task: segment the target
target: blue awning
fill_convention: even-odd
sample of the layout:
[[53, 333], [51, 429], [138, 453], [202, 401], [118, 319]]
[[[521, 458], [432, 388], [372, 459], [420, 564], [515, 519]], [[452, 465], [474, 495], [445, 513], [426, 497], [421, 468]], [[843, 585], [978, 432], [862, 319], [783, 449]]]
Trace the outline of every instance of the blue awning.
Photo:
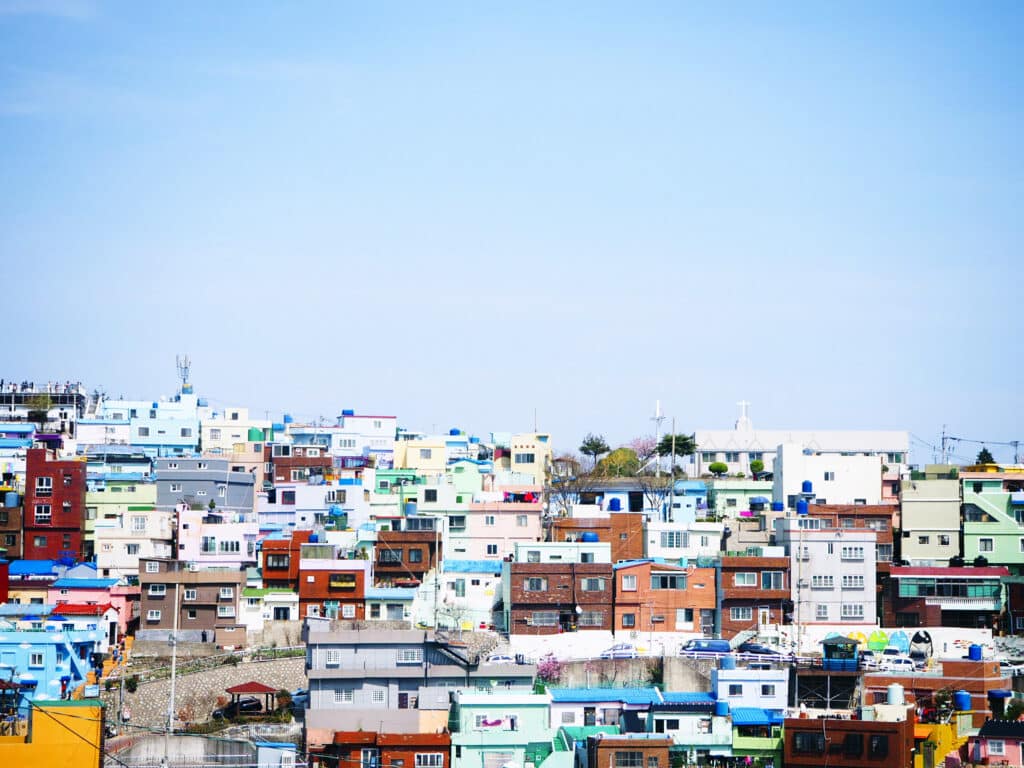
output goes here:
[[773, 719], [768, 711], [760, 708], [750, 707], [738, 707], [732, 709], [732, 721], [734, 726], [767, 726], [771, 725]]
[[767, 504], [771, 502], [767, 497], [761, 496], [755, 496], [748, 501], [752, 504]]

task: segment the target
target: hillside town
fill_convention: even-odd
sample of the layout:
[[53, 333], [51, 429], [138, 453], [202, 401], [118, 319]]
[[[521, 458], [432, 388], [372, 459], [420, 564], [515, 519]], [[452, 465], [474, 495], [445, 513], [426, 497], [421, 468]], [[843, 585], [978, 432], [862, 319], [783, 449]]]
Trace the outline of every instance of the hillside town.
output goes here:
[[546, 432], [413, 432], [398, 417], [342, 408], [331, 422], [259, 417], [244, 407], [212, 406], [194, 391], [186, 358], [173, 396], [134, 400], [110, 397], [79, 382], [8, 382], [0, 385], [0, 699], [3, 709], [0, 752], [27, 766], [70, 754], [77, 765], [234, 765], [387, 768], [630, 768], [835, 766], [893, 768], [1019, 763], [1024, 745], [1024, 664], [1024, 471], [1020, 463], [997, 464], [984, 446], [973, 464], [911, 464], [908, 432], [760, 429], [743, 401], [733, 428], [674, 432], [656, 407], [655, 432], [617, 448], [589, 433], [577, 448]]

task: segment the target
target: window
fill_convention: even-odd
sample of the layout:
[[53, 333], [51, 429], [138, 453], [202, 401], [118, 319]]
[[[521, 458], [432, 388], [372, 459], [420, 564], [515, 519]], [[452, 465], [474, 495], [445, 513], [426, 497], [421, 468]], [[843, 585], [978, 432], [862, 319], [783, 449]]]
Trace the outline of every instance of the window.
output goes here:
[[547, 579], [542, 577], [532, 577], [524, 579], [524, 591], [531, 592], [542, 592], [547, 590]]
[[536, 611], [532, 613], [531, 622], [533, 626], [557, 626], [558, 622], [558, 613], [553, 611]]
[[918, 538], [918, 545], [930, 545], [930, 536], [926, 535], [919, 535]]
[[220, 541], [219, 548], [221, 553], [240, 553], [240, 541]]
[[739, 461], [740, 456], [739, 452], [725, 452], [725, 463], [734, 463]]
[[842, 518], [840, 522], [842, 528], [847, 529], [851, 529], [855, 527], [855, 520], [852, 518]]
[[673, 589], [686, 590], [687, 579], [685, 574], [679, 573], [677, 574], [652, 574], [651, 579], [651, 590]]
[[327, 649], [325, 655], [325, 666], [340, 666], [340, 649]]
[[150, 561], [146, 561], [146, 573], [158, 573], [160, 569], [158, 562]]
[[1005, 742], [1002, 740], [988, 739], [986, 741], [989, 754], [1001, 756], [1005, 754]]
[[637, 591], [637, 575], [623, 575], [621, 582], [623, 591]]
[[753, 617], [753, 608], [748, 606], [749, 607], [732, 607], [730, 610], [730, 617], [732, 621], [752, 621]]
[[835, 481], [835, 471], [825, 471], [824, 474], [824, 481]]
[[149, 596], [156, 597], [162, 597], [166, 596], [167, 588], [165, 584], [150, 584], [148, 591]]
[[388, 549], [386, 550], [381, 550], [378, 554], [378, 563], [387, 565], [402, 564], [402, 550], [396, 550]]
[[419, 458], [428, 460], [432, 458], [432, 449], [426, 448], [419, 449]]
[[342, 618], [347, 619], [354, 619], [356, 616], [356, 605], [349, 603], [341, 605], [341, 612]]
[[635, 627], [636, 623], [636, 619], [635, 614], [631, 613], [623, 613], [622, 616], [622, 628], [631, 628]]
[[232, 605], [218, 605], [217, 610], [217, 614], [219, 618], [230, 618], [235, 616], [235, 607]]
[[757, 587], [757, 574], [754, 572], [739, 572], [734, 575], [734, 583], [736, 587]]
[[661, 534], [661, 546], [667, 548], [679, 548], [683, 546], [683, 542], [682, 539], [683, 535], [681, 531], [663, 531]]
[[465, 597], [466, 588], [465, 579], [456, 579], [452, 584], [456, 597]]
[[423, 554], [421, 549], [409, 549], [408, 552], [408, 563], [423, 563]]
[[891, 544], [880, 544], [877, 546], [876, 553], [878, 561], [883, 562], [888, 562], [892, 561], [893, 549], [893, 545]]
[[300, 482], [308, 479], [308, 469], [304, 468], [290, 469], [290, 478], [291, 482]]
[[334, 689], [334, 703], [352, 703], [354, 699], [353, 690], [351, 689]]
[[180, 428], [180, 436], [184, 438], [192, 436], [192, 432], [191, 428]]
[[35, 505], [35, 524], [50, 524], [52, 519], [51, 508], [50, 504], [45, 504], [41, 505]]
[[540, 563], [540, 551], [533, 550], [527, 552], [527, 563]]
[[495, 515], [486, 515], [483, 523], [487, 526], [494, 526], [496, 521]]
[[742, 684], [729, 684], [728, 689], [728, 696], [742, 696], [743, 692], [743, 688]]
[[222, 599], [233, 599], [234, 595], [234, 591], [233, 587], [221, 587], [219, 591], [219, 597]]
[[614, 768], [643, 768], [644, 764], [643, 759], [644, 753], [640, 751], [616, 751], [614, 757]]
[[141, 437], [147, 437], [150, 435], [150, 431], [149, 427], [138, 427], [138, 435]]
[[575, 723], [575, 713], [572, 711], [563, 711], [561, 714], [561, 723], [564, 725], [571, 725]]
[[529, 519], [528, 515], [522, 514], [516, 516], [516, 523], [517, 527], [527, 527], [528, 525]]
[[147, 621], [152, 622], [156, 622], [160, 621], [161, 617], [161, 610], [147, 610]]
[[140, 545], [136, 543], [130, 543], [125, 545], [125, 555], [136, 556], [140, 553]]
[[449, 532], [461, 532], [465, 530], [466, 526], [466, 515], [459, 515], [457, 516], [449, 516], [448, 520], [449, 522]]
[[726, 507], [732, 508], [733, 507], [737, 507], [738, 502], [736, 498], [726, 498]]
[[221, 430], [216, 428], [211, 428], [209, 431], [209, 436], [210, 440], [216, 441], [221, 439]]
[[979, 538], [979, 552], [993, 552], [994, 548], [994, 540], [991, 538]]
[[601, 611], [585, 611], [578, 616], [578, 625], [582, 627], [600, 627], [604, 625], [604, 613]]
[[821, 621], [828, 620], [828, 606], [824, 604], [817, 604], [815, 610], [815, 619]]
[[396, 664], [418, 664], [423, 662], [423, 652], [422, 648], [400, 648], [397, 652]]
[[47, 536], [35, 536], [33, 539], [33, 546], [39, 548], [43, 548], [47, 546]]
[[761, 697], [772, 697], [776, 695], [776, 686], [773, 684], [761, 684]]
[[44, 667], [44, 654], [41, 652], [31, 652], [29, 659], [29, 667]]
[[585, 578], [581, 580], [581, 587], [583, 591], [605, 591], [605, 578], [600, 578], [592, 577], [590, 578]]
[[795, 753], [808, 754], [822, 754], [825, 750], [825, 733], [809, 732], [802, 733], [798, 732], [794, 734], [793, 743], [793, 749]]
[[842, 575], [842, 589], [863, 589], [865, 585], [864, 576], [862, 575]]
[[841, 615], [843, 619], [864, 619], [864, 604], [847, 604], [843, 603], [841, 607]]
[[371, 701], [374, 703], [381, 704], [385, 703], [386, 697], [385, 691], [381, 689], [377, 689], [372, 691], [371, 697]]
[[713, 452], [702, 452], [701, 457], [702, 462], [708, 463], [714, 462], [716, 454]]
[[531, 453], [515, 453], [513, 459], [515, 464], [531, 464], [535, 463], [535, 454]]
[[37, 496], [48, 496], [52, 495], [52, 489], [53, 481], [52, 477], [37, 477], [36, 479], [35, 492]]
[[141, 533], [146, 531], [146, 517], [142, 516], [132, 516], [132, 531], [136, 533]]
[[197, 589], [193, 588], [188, 588], [184, 590], [184, 601], [193, 601], [197, 600]]
[[296, 494], [295, 490], [282, 490], [281, 495], [281, 505], [295, 505], [296, 501], [295, 500]]
[[498, 548], [497, 544], [488, 544], [486, 547], [486, 555], [496, 556], [498, 553]]
[[864, 546], [843, 546], [841, 549], [841, 560], [864, 560]]
[[215, 537], [203, 536], [201, 540], [201, 553], [206, 554], [214, 554], [217, 550]]
[[443, 753], [415, 753], [415, 768], [442, 768], [444, 762]]
[[761, 573], [762, 581], [762, 589], [769, 590], [780, 590], [784, 589], [784, 575], [782, 571], [766, 571]]
[[290, 564], [290, 556], [286, 554], [267, 554], [267, 569], [287, 569]]
[[888, 753], [888, 735], [871, 735], [869, 742], [869, 757], [885, 758]]
[[196, 609], [191, 608], [186, 610], [186, 619], [193, 620], [197, 619], [198, 613]]
[[940, 546], [950, 546], [951, 537], [948, 535], [938, 535], [938, 542]]

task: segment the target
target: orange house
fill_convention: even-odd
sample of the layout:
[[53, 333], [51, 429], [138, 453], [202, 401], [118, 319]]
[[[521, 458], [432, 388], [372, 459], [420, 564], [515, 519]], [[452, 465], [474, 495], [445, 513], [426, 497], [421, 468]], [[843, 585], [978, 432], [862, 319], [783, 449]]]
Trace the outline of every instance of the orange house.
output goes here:
[[614, 570], [615, 605], [614, 628], [615, 632], [639, 632], [713, 631], [716, 606], [716, 577], [714, 568], [681, 567], [647, 560], [619, 563]]
[[365, 590], [372, 577], [372, 562], [364, 560], [313, 559], [301, 561], [299, 577], [299, 608], [301, 617], [315, 616], [346, 620], [363, 620], [365, 616]]

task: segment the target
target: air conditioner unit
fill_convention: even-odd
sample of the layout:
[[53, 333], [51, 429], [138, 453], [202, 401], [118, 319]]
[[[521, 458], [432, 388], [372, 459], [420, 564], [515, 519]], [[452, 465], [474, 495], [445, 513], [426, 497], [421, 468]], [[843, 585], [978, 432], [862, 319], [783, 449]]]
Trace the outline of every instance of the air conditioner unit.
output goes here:
[[191, 562], [188, 565], [188, 571], [191, 572], [198, 572], [199, 570], [199, 566], [197, 563]]
[[639, 632], [636, 630], [632, 630], [630, 633], [630, 637], [631, 639], [635, 639], [639, 637]]

